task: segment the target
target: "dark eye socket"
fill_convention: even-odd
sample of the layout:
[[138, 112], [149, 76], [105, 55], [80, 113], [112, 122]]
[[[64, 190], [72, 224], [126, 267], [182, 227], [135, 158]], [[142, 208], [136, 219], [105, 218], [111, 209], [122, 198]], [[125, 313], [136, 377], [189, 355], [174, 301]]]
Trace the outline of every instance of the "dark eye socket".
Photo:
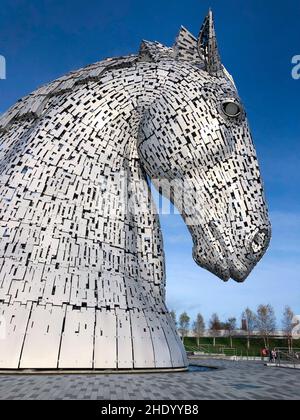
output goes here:
[[241, 109], [240, 105], [234, 102], [230, 101], [223, 103], [223, 110], [225, 114], [229, 117], [234, 118], [238, 117], [241, 113]]

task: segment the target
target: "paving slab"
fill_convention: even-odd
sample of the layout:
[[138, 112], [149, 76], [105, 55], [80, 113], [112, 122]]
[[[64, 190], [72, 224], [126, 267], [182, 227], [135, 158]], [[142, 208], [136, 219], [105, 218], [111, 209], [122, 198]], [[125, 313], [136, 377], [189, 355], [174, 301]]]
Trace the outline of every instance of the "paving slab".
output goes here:
[[266, 367], [262, 362], [254, 362], [201, 359], [202, 360], [192, 360], [191, 363], [217, 367], [218, 369], [205, 372], [188, 372], [136, 374], [95, 374], [85, 375], [81, 374], [35, 375], [0, 375], [0, 400], [147, 400], [228, 400], [300, 400], [300, 371], [298, 370]]

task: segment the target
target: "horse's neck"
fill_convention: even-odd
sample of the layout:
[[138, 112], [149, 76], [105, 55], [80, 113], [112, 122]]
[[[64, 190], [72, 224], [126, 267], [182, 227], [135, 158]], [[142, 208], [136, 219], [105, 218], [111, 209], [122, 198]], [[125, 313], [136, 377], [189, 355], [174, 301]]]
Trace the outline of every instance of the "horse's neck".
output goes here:
[[[128, 192], [138, 187], [144, 196], [149, 190], [137, 154], [138, 116], [136, 97], [141, 88], [139, 84], [131, 83], [133, 91], [127, 90], [122, 81], [127, 80], [124, 75], [118, 91], [114, 77], [106, 82], [81, 86], [64, 96], [55, 98], [40, 118], [28, 123], [19, 122], [21, 133], [17, 133], [17, 141], [14, 146], [9, 142], [15, 138], [14, 127], [7, 133], [1, 175], [3, 180], [9, 179], [11, 188], [2, 187], [0, 214], [8, 219], [5, 242], [1, 251], [0, 257], [6, 258], [6, 265], [0, 273], [5, 273], [5, 284], [0, 290], [0, 299], [7, 301], [14, 299], [25, 304], [29, 297], [33, 302], [42, 295], [41, 302], [60, 305], [67, 299], [71, 281], [72, 289], [71, 304], [79, 306], [84, 302], [93, 305], [97, 299], [102, 305], [114, 302], [124, 308], [145, 306], [144, 301], [156, 299], [163, 305], [164, 259], [159, 222], [151, 207], [144, 206], [143, 212], [127, 211]], [[15, 274], [14, 259], [17, 245], [20, 249], [19, 273]], [[93, 283], [97, 284], [98, 299], [95, 297]], [[127, 190], [114, 183], [118, 180], [126, 186]], [[142, 302], [141, 293], [145, 298]], [[125, 289], [131, 292], [126, 294]], [[129, 297], [132, 301], [126, 302]]]
[[[99, 196], [99, 207], [103, 210], [102, 216], [104, 221], [102, 243], [102, 247], [105, 251], [103, 258], [103, 269], [111, 273], [125, 275], [129, 282], [131, 277], [142, 282], [145, 290], [149, 292], [148, 297], [163, 301], [164, 297], [165, 275], [164, 255], [161, 230], [155, 206], [151, 196], [149, 187], [137, 151], [139, 116], [129, 103], [127, 113], [131, 109], [131, 116], [127, 122], [122, 119], [117, 118], [107, 124], [106, 130], [102, 130], [98, 140], [103, 146], [105, 153], [98, 169], [100, 174], [100, 188], [102, 192]], [[138, 293], [138, 288], [133, 284], [132, 291]], [[117, 127], [115, 121], [120, 121]], [[107, 138], [107, 133], [111, 134]], [[115, 132], [115, 137], [111, 137]]]

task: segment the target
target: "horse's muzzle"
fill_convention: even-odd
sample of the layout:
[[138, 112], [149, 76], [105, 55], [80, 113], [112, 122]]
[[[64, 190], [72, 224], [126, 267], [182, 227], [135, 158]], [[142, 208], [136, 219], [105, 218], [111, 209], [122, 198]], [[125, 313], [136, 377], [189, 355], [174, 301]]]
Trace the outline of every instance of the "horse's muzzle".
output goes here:
[[271, 225], [266, 225], [260, 229], [256, 229], [256, 231], [246, 239], [243, 245], [238, 245], [234, 246], [234, 238], [232, 238], [232, 244], [231, 251], [226, 247], [225, 242], [220, 236], [219, 234], [214, 235], [218, 240], [222, 253], [216, 253], [215, 249], [209, 254], [205, 257], [202, 249], [196, 244], [193, 251], [193, 256], [196, 263], [200, 266], [211, 272], [224, 281], [228, 281], [231, 279], [239, 283], [244, 282], [248, 277], [256, 265], [261, 259], [268, 248], [271, 237]]

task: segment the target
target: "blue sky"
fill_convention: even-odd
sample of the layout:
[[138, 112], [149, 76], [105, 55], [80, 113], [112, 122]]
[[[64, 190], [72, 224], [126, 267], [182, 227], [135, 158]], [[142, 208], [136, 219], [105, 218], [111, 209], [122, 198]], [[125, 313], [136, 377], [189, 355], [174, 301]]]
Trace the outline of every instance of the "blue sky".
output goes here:
[[137, 52], [141, 39], [156, 40], [171, 46], [181, 24], [197, 35], [207, 10], [211, 6], [214, 12], [219, 45], [224, 64], [233, 75], [247, 110], [263, 174], [273, 226], [273, 240], [268, 254], [244, 284], [224, 284], [215, 277], [196, 266], [192, 259], [192, 241], [180, 216], [162, 216], [167, 259], [168, 281], [167, 293], [169, 306], [179, 312], [187, 310], [193, 318], [199, 310], [207, 318], [216, 310], [223, 319], [232, 315], [239, 317], [243, 309], [248, 305], [254, 308], [260, 303], [273, 303], [279, 318], [285, 304], [290, 304], [296, 313], [300, 314], [300, 145], [300, 120], [299, 116], [300, 80], [292, 80], [292, 56], [300, 55], [300, 0], [288, 0], [284, 3], [272, 0], [226, 0], [184, 0], [115, 0], [111, 2], [100, 0], [91, 0], [84, 2], [77, 0], [37, 0], [28, 2], [23, 0], [2, 0], [0, 10], [0, 54], [7, 58], [7, 80], [0, 80], [0, 113], [4, 111], [18, 99], [43, 84], [68, 72], [109, 56], [122, 55]]

